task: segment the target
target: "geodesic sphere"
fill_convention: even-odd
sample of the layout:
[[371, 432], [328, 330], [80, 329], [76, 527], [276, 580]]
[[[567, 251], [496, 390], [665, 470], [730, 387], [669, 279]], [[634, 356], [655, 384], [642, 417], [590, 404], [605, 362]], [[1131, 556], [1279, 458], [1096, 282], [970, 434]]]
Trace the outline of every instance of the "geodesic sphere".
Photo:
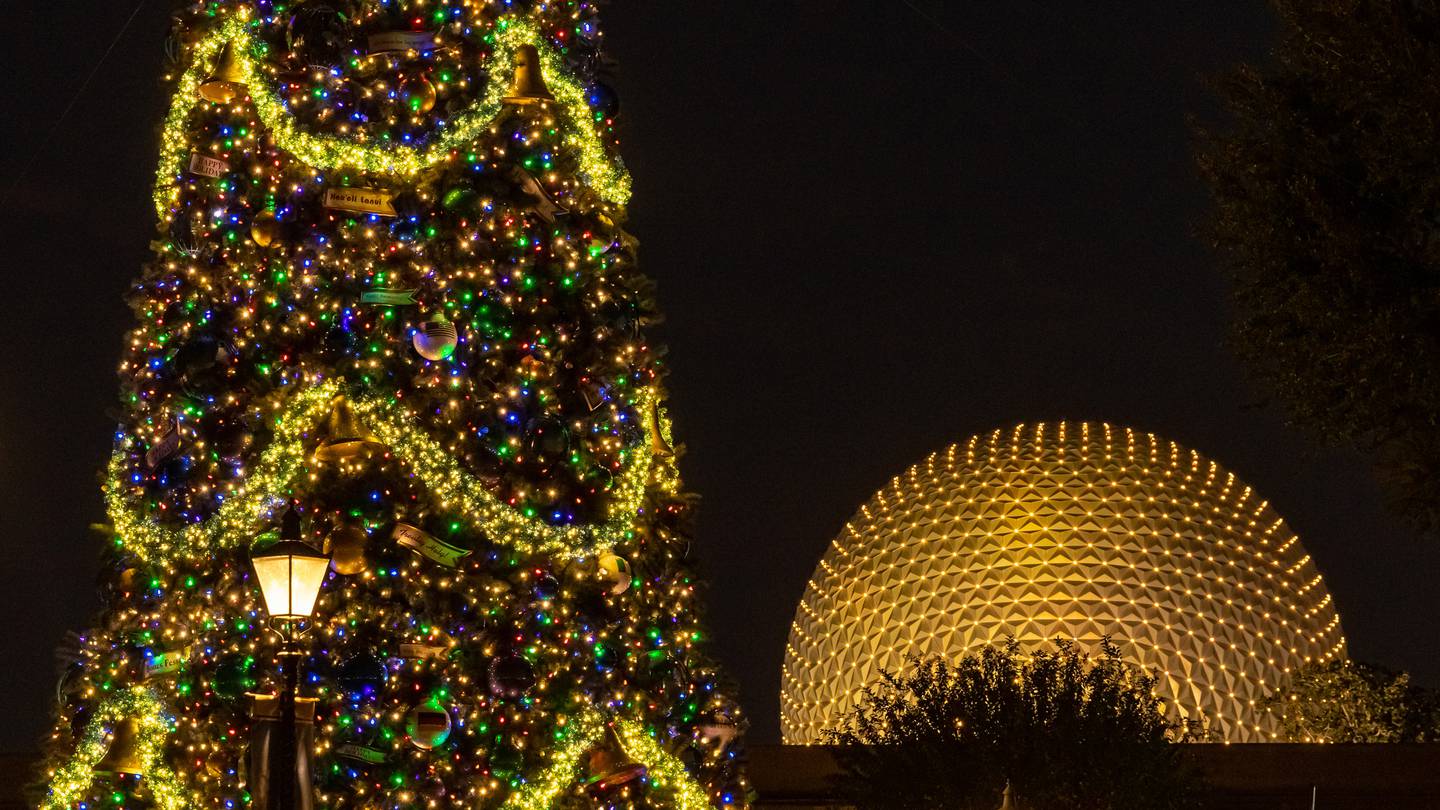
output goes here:
[[1173, 719], [1202, 720], [1216, 738], [1232, 741], [1267, 740], [1274, 723], [1259, 704], [1298, 666], [1345, 656], [1345, 639], [1332, 601], [1309, 555], [1273, 508], [1231, 473], [1194, 451], [1145, 433], [1096, 423], [1043, 423], [980, 435], [933, 455], [891, 482], [860, 509], [826, 552], [804, 595], [791, 630], [782, 676], [781, 723], [786, 743], [815, 743], [853, 708], [861, 689], [878, 681], [881, 670], [904, 671], [908, 656], [956, 658], [1012, 638], [1031, 650], [1063, 637], [1093, 651], [1107, 635], [1127, 659], [1159, 677], [1157, 689]]

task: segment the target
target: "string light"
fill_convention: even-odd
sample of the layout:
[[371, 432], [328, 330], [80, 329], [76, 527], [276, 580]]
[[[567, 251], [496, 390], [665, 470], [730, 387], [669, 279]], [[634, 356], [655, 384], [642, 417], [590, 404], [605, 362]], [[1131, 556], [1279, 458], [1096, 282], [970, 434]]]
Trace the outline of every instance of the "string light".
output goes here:
[[[745, 720], [706, 651], [691, 556], [692, 499], [680, 487], [660, 351], [645, 335], [660, 314], [623, 224], [630, 181], [616, 152], [615, 100], [601, 79], [597, 2], [514, 3], [509, 0], [368, 0], [291, 4], [193, 0], [177, 7], [168, 49], [175, 95], [166, 118], [154, 199], [159, 217], [152, 257], [127, 296], [137, 319], [119, 368], [123, 411], [103, 488], [110, 526], [101, 579], [105, 608], [65, 655], [56, 720], [45, 751], [49, 807], [242, 809], [258, 789], [244, 754], [266, 729], [251, 703], [274, 698], [277, 646], [250, 563], [251, 550], [286, 530], [332, 558], [298, 662], [301, 695], [314, 702], [313, 744], [306, 747], [317, 806], [448, 810], [577, 802], [636, 808], [744, 806], [750, 793], [737, 738]], [[119, 718], [142, 722], [145, 775], [91, 781], [101, 730]], [[615, 745], [648, 767], [648, 776], [612, 786], [598, 770]], [[534, 45], [541, 78], [519, 65]], [[518, 102], [502, 103], [513, 74]]]
[[101, 703], [93, 716], [73, 758], [50, 778], [50, 789], [41, 806], [45, 810], [68, 810], [80, 802], [97, 777], [92, 768], [103, 758], [110, 746], [107, 730], [128, 719], [138, 723], [137, 755], [145, 770], [144, 779], [156, 805], [164, 810], [186, 810], [194, 806], [194, 799], [171, 769], [164, 764], [163, 747], [173, 725], [159, 700], [150, 690], [138, 687], [116, 693]]
[[[673, 465], [656, 465], [649, 425], [644, 440], [630, 448], [630, 464], [621, 475], [613, 504], [614, 518], [598, 526], [553, 526], [498, 500], [487, 484], [463, 470], [448, 451], [413, 424], [413, 418], [398, 402], [371, 395], [355, 399], [354, 409], [396, 455], [407, 462], [447, 511], [454, 511], [495, 544], [530, 553], [548, 553], [563, 557], [586, 557], [613, 547], [635, 536], [637, 515], [652, 484], [671, 494], [679, 485]], [[273, 441], [241, 488], [208, 520], [175, 529], [143, 516], [126, 498], [126, 454], [119, 450], [112, 457], [105, 493], [108, 513], [117, 544], [149, 562], [180, 554], [191, 555], [246, 546], [263, 525], [274, 519], [274, 509], [285, 501], [277, 494], [287, 492], [307, 469], [306, 443], [341, 391], [340, 383], [326, 380], [296, 394], [276, 423]], [[641, 391], [637, 404], [642, 411], [655, 407], [653, 391]]]
[[498, 46], [489, 69], [490, 79], [483, 99], [451, 120], [435, 142], [422, 148], [397, 144], [371, 145], [305, 133], [257, 67], [251, 53], [255, 47], [245, 15], [237, 15], [222, 23], [196, 47], [194, 63], [180, 78], [162, 131], [160, 168], [156, 179], [154, 197], [157, 215], [164, 220], [174, 203], [173, 183], [191, 154], [185, 120], [200, 101], [197, 91], [227, 45], [233, 48], [255, 111], [279, 147], [299, 160], [319, 170], [350, 169], [407, 180], [438, 164], [458, 159], [461, 151], [484, 132], [505, 107], [503, 99], [515, 67], [514, 54], [520, 45], [534, 45], [539, 49], [543, 70], [564, 119], [564, 145], [577, 155], [583, 177], [605, 199], [623, 207], [631, 198], [631, 179], [623, 167], [610, 158], [591, 124], [585, 89], [572, 79], [559, 56], [553, 52], [533, 24], [513, 16], [499, 21], [494, 38]]
[[[580, 775], [585, 754], [603, 739], [606, 723], [604, 716], [596, 712], [588, 712], [567, 730], [567, 739], [553, 750], [551, 765], [527, 785], [513, 794], [504, 805], [504, 810], [550, 810], [561, 793], [571, 787]], [[667, 806], [680, 810], [708, 810], [712, 805], [703, 789], [699, 787], [680, 761], [662, 747], [639, 724], [618, 718], [613, 724], [626, 755], [646, 766], [648, 779], [659, 790], [670, 794]]]

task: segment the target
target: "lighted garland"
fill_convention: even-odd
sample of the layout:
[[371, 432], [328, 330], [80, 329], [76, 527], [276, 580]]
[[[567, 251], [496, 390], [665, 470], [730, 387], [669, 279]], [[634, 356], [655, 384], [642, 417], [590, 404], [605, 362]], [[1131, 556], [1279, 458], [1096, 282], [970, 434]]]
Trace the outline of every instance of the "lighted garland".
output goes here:
[[[568, 739], [557, 748], [551, 764], [540, 776], [512, 794], [501, 810], [549, 810], [558, 796], [576, 781], [585, 754], [602, 740], [606, 726], [605, 718], [598, 712], [589, 712], [572, 725]], [[614, 727], [627, 756], [645, 765], [650, 780], [657, 788], [670, 791], [674, 809], [679, 810], [708, 810], [712, 807], [703, 790], [693, 779], [679, 760], [660, 746], [637, 722], [617, 720]]]
[[[400, 403], [377, 396], [363, 396], [351, 403], [359, 416], [396, 455], [409, 463], [444, 509], [455, 512], [494, 543], [528, 553], [548, 553], [564, 556], [581, 556], [615, 546], [633, 536], [637, 511], [642, 507], [650, 482], [670, 492], [678, 485], [674, 471], [655, 464], [653, 442], [648, 435], [627, 451], [631, 457], [619, 479], [610, 519], [595, 526], [553, 526], [498, 499], [483, 482], [463, 469], [442, 446], [414, 424]], [[275, 422], [274, 439], [242, 486], [211, 518], [174, 530], [140, 514], [125, 493], [127, 454], [119, 449], [112, 458], [105, 493], [107, 510], [118, 543], [147, 561], [244, 545], [263, 527], [279, 496], [303, 475], [307, 462], [306, 435], [327, 414], [342, 385], [330, 379], [296, 393]], [[642, 389], [636, 407], [653, 408], [654, 390]]]
[[172, 181], [190, 153], [184, 129], [189, 113], [199, 101], [198, 90], [226, 45], [231, 44], [259, 120], [269, 129], [276, 144], [302, 162], [321, 170], [349, 168], [371, 173], [410, 178], [424, 170], [449, 160], [454, 152], [471, 142], [503, 111], [508, 79], [515, 70], [514, 54], [519, 45], [536, 45], [546, 81], [560, 108], [565, 128], [564, 143], [577, 154], [581, 175], [603, 199], [624, 206], [631, 197], [631, 179], [621, 163], [610, 157], [589, 119], [585, 91], [568, 73], [560, 56], [549, 47], [540, 31], [528, 22], [509, 17], [498, 21], [495, 36], [497, 45], [484, 98], [447, 122], [444, 132], [429, 146], [369, 145], [341, 138], [310, 134], [302, 130], [275, 91], [265, 83], [250, 53], [254, 45], [248, 21], [238, 16], [228, 19], [196, 46], [194, 62], [181, 77], [164, 125], [160, 160], [153, 197], [158, 217], [165, 219], [175, 196]]
[[138, 724], [138, 752], [145, 769], [144, 777], [157, 806], [166, 810], [184, 810], [196, 804], [176, 774], [165, 765], [162, 749], [173, 725], [159, 699], [148, 688], [134, 687], [113, 695], [97, 708], [78, 747], [68, 762], [55, 773], [49, 784], [49, 792], [41, 806], [43, 810], [68, 810], [83, 800], [86, 792], [95, 778], [94, 767], [108, 751], [106, 728], [126, 719], [134, 719]]

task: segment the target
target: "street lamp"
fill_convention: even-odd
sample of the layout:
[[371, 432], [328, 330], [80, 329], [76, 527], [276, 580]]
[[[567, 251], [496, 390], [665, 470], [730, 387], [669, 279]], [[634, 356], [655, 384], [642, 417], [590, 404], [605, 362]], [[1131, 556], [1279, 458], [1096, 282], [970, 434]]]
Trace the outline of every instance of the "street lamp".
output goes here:
[[297, 639], [306, 631], [329, 565], [329, 559], [301, 541], [299, 516], [291, 509], [283, 517], [281, 541], [252, 555], [252, 562], [272, 626], [285, 641], [279, 654], [285, 687], [280, 696], [281, 724], [277, 740], [268, 746], [267, 771], [267, 788], [257, 804], [265, 810], [308, 810], [311, 805], [308, 772], [308, 757], [300, 758], [296, 743], [296, 697], [300, 651]]

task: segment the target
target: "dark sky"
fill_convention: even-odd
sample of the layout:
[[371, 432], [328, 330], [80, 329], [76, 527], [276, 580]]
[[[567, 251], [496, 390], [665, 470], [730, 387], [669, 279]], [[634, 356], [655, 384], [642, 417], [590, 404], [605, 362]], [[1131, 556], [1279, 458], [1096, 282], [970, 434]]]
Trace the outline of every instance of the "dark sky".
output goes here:
[[[1192, 170], [1184, 115], [1208, 107], [1200, 76], [1261, 52], [1273, 27], [1261, 0], [940, 2], [888, 2], [619, 0], [609, 14], [610, 50], [620, 61], [627, 159], [637, 182], [631, 222], [668, 314], [673, 417], [689, 451], [682, 470], [704, 500], [699, 539], [717, 654], [740, 682], [759, 743], [776, 740], [779, 671], [793, 610], [824, 547], [871, 492], [930, 452], [976, 432], [1031, 419], [1097, 419], [1135, 426], [1190, 445], [1237, 472], [1273, 503], [1303, 537], [1334, 593], [1355, 656], [1409, 669], [1426, 682], [1440, 683], [1440, 652], [1431, 641], [1440, 600], [1432, 584], [1440, 548], [1418, 544], [1386, 517], [1362, 461], [1313, 448], [1252, 390], [1225, 348], [1224, 283], [1194, 232], [1207, 203]], [[147, 196], [165, 97], [157, 80], [166, 16], [163, 0], [149, 0], [64, 125], [46, 134], [133, 7], [126, 3], [18, 3], [9, 11], [0, 104], [0, 182], [8, 189], [25, 163], [34, 161], [0, 216], [5, 282], [0, 398], [0, 511], [5, 521], [0, 614], [8, 619], [0, 677], [0, 750], [32, 749], [49, 721], [55, 643], [95, 608], [96, 539], [85, 527], [102, 517], [96, 476], [109, 452], [115, 365], [129, 317], [119, 296], [144, 259], [154, 230]]]

